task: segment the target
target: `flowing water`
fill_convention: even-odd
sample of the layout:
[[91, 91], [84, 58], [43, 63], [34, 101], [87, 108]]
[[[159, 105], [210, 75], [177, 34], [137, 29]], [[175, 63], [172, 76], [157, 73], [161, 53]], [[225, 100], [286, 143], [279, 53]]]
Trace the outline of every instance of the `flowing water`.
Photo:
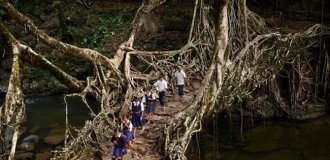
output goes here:
[[235, 122], [231, 125], [228, 124], [228, 120], [223, 117], [219, 117], [205, 125], [207, 127], [203, 132], [193, 137], [192, 142], [188, 150], [187, 155], [189, 160], [254, 160], [330, 160], [330, 116], [328, 115], [318, 119], [301, 122], [288, 122], [280, 121], [264, 122], [252, 128], [244, 129], [243, 134], [244, 143], [242, 140], [240, 132], [240, 122]]
[[[21, 138], [23, 138], [29, 135], [37, 135], [41, 138], [37, 145], [36, 151], [36, 155], [35, 159], [40, 160], [45, 159], [49, 159], [51, 155], [51, 150], [54, 150], [56, 147], [64, 145], [63, 144], [65, 132], [65, 110], [66, 110], [64, 101], [63, 96], [49, 96], [51, 97], [34, 98], [26, 100], [27, 118], [25, 126], [28, 128]], [[87, 108], [80, 99], [79, 97], [67, 97], [68, 107], [69, 123], [74, 126], [78, 128], [83, 126], [85, 120], [89, 119], [88, 109]]]

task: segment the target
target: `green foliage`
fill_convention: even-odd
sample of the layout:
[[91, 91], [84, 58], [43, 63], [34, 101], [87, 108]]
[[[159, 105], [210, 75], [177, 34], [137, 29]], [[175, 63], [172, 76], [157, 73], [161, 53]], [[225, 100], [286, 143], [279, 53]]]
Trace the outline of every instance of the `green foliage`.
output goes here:
[[66, 87], [57, 80], [55, 78], [51, 78], [53, 79], [48, 83], [48, 88], [49, 88], [51, 93], [54, 94], [60, 94], [68, 92], [68, 88]]
[[108, 39], [112, 38], [121, 34], [121, 29], [128, 29], [130, 22], [130, 20], [125, 20], [123, 15], [121, 14], [115, 15], [104, 14], [100, 15], [89, 15], [87, 19], [85, 27], [82, 28], [81, 26], [73, 27], [69, 27], [69, 32], [74, 35], [80, 37], [84, 37], [77, 41], [78, 45], [100, 51], [105, 51], [107, 46], [106, 43]]
[[31, 90], [26, 91], [27, 93], [38, 94], [57, 94], [64, 93], [68, 92], [68, 89], [55, 78], [55, 77], [48, 73], [44, 71], [32, 68], [25, 68], [23, 74], [24, 72], [23, 78], [28, 84], [32, 84], [33, 81], [38, 83], [39, 84], [38, 87]]
[[0, 17], [7, 15], [6, 14], [6, 12], [2, 9], [0, 9]]
[[204, 8], [204, 10], [208, 13], [212, 10], [214, 9], [211, 4], [205, 3]]
[[47, 75], [48, 74], [44, 72], [36, 69], [30, 69], [26, 71], [24, 71], [25, 75], [24, 73], [24, 78], [29, 79], [27, 80], [36, 79], [40, 79], [48, 77], [48, 78], [51, 76]]

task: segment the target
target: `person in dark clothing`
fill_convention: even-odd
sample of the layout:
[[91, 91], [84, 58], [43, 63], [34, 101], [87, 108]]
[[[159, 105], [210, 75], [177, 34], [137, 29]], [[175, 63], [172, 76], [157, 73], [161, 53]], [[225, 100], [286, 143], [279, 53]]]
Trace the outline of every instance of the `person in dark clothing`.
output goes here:
[[134, 139], [133, 134], [133, 126], [129, 118], [129, 115], [125, 115], [122, 117], [122, 121], [121, 128], [123, 129], [123, 133], [126, 137], [127, 138], [127, 142], [128, 146], [127, 145], [127, 150], [128, 152], [131, 148], [131, 141], [135, 140]]
[[139, 96], [135, 96], [134, 95], [133, 100], [130, 105], [129, 108], [131, 112], [132, 118], [131, 116], [133, 128], [133, 137], [134, 137], [133, 141], [135, 141], [136, 135], [136, 130], [137, 128], [141, 128], [143, 132], [144, 118], [143, 120], [144, 107], [143, 103], [142, 103], [138, 97]]
[[127, 140], [126, 136], [122, 134], [120, 129], [115, 129], [114, 131], [114, 135], [112, 136], [111, 141], [114, 145], [114, 148], [112, 156], [113, 159], [118, 160], [122, 159], [125, 154], [126, 154], [126, 150]]
[[146, 112], [148, 115], [148, 122], [153, 123], [153, 116], [155, 111], [156, 105], [156, 98], [154, 94], [151, 90], [151, 87], [146, 87], [145, 90], [145, 95], [143, 97], [142, 102], [145, 103], [146, 107]]

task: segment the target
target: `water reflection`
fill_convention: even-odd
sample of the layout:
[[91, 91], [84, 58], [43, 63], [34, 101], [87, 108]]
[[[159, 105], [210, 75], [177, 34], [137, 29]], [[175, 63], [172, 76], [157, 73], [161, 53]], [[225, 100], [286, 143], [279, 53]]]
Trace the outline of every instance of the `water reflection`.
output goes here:
[[[64, 101], [63, 96], [49, 96], [51, 97], [34, 98], [26, 100], [27, 118], [26, 123], [27, 131], [22, 137], [33, 134], [41, 137], [40, 141], [37, 146], [36, 150], [37, 154], [35, 159], [49, 159], [51, 155], [50, 151], [56, 147], [63, 144], [65, 131], [65, 105]], [[87, 108], [84, 104], [79, 97], [69, 97], [67, 99], [68, 107], [69, 123], [74, 126], [78, 128], [83, 126], [85, 120], [89, 119], [89, 113]], [[96, 106], [96, 102], [92, 102], [92, 106]]]
[[[243, 133], [244, 141], [243, 143], [240, 137], [240, 125], [238, 122], [229, 126], [227, 120], [222, 117], [217, 118], [215, 121], [208, 123], [204, 132], [199, 134], [198, 137], [195, 136], [187, 153], [188, 159], [196, 160], [201, 159], [244, 160], [312, 160], [316, 159], [321, 160], [326, 160], [330, 159], [330, 140], [329, 136], [330, 132], [330, 115], [315, 120], [302, 122], [286, 122], [280, 121], [266, 122], [253, 128], [245, 129]], [[200, 155], [196, 146], [200, 146]], [[197, 137], [199, 139], [199, 143], [195, 142]]]

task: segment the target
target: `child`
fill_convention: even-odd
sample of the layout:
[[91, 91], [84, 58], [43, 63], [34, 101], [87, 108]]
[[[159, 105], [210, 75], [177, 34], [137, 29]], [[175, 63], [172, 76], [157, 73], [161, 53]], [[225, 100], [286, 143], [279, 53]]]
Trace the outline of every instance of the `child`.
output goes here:
[[177, 79], [177, 85], [179, 93], [180, 99], [181, 100], [182, 100], [184, 92], [184, 82], [186, 75], [184, 71], [178, 66], [177, 65], [176, 70], [177, 70], [175, 74], [175, 76]]
[[146, 111], [148, 114], [148, 122], [153, 123], [153, 115], [155, 111], [156, 105], [156, 100], [155, 96], [151, 90], [151, 87], [146, 87], [146, 90], [145, 88], [146, 93], [143, 97], [143, 100], [142, 100], [146, 105]]
[[133, 134], [134, 140], [133, 140], [134, 142], [136, 135], [135, 137], [136, 129], [136, 128], [141, 127], [141, 128], [143, 132], [143, 117], [144, 107], [142, 102], [141, 104], [141, 102], [137, 96], [134, 96], [129, 108], [131, 110], [132, 116], [132, 123], [134, 128], [133, 129]]
[[164, 76], [162, 73], [159, 77], [159, 80], [153, 85], [157, 87], [156, 88], [159, 94], [159, 98], [160, 104], [163, 108], [164, 110], [165, 108], [165, 101], [166, 95], [167, 83], [164, 78]]
[[123, 133], [127, 138], [128, 148], [127, 146], [128, 150], [128, 152], [130, 148], [131, 150], [131, 140], [132, 142], [134, 138], [133, 135], [133, 126], [129, 119], [129, 115], [125, 115], [122, 117], [122, 121], [121, 128], [123, 129]]
[[113, 158], [113, 159], [117, 160], [122, 159], [122, 158], [126, 153], [126, 149], [127, 139], [125, 135], [121, 134], [121, 131], [119, 129], [115, 129], [114, 132], [114, 134], [112, 138], [111, 137], [111, 142], [114, 143]]

